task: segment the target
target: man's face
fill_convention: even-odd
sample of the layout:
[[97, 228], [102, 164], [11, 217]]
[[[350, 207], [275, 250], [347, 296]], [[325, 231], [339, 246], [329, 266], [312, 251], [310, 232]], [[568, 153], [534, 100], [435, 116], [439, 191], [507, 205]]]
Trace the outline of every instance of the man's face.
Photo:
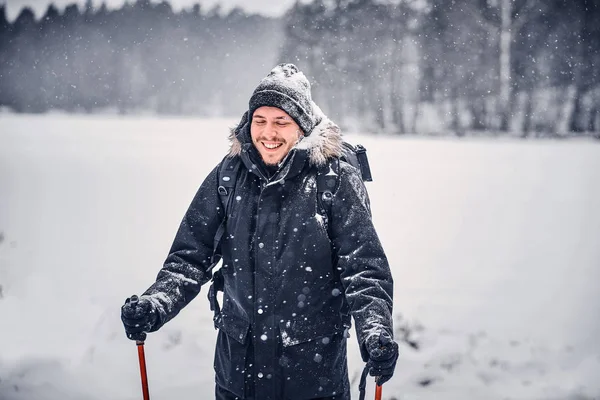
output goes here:
[[276, 165], [284, 158], [302, 135], [302, 132], [296, 122], [284, 111], [276, 107], [262, 106], [254, 111], [250, 130], [253, 143], [258, 150], [265, 164], [270, 165]]

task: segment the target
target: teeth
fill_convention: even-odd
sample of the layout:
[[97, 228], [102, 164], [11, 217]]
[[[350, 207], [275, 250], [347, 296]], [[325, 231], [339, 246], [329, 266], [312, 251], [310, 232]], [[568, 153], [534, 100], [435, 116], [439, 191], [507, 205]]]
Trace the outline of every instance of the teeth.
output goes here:
[[281, 143], [275, 144], [268, 144], [263, 142], [263, 145], [269, 149], [274, 149], [282, 145]]

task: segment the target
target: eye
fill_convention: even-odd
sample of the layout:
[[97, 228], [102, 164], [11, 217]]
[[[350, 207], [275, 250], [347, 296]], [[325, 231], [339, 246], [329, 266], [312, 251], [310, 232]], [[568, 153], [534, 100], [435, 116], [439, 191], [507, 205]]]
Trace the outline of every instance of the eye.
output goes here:
[[266, 121], [264, 120], [254, 120], [254, 123], [257, 125], [264, 125]]
[[281, 121], [278, 121], [276, 124], [281, 127], [285, 127], [285, 126], [289, 125], [289, 123]]

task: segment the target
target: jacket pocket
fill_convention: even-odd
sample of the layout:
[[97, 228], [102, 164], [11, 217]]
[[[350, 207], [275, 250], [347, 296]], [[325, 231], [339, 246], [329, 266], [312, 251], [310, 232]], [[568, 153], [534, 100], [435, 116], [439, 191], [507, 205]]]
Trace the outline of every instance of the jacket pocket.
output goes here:
[[215, 325], [219, 330], [215, 352], [214, 366], [217, 384], [241, 398], [244, 398], [244, 381], [248, 348], [248, 342], [249, 322], [239, 317], [230, 314], [222, 313], [215, 320]]
[[244, 319], [224, 310], [212, 319], [214, 319], [215, 327], [226, 333], [230, 337], [237, 341], [241, 344], [244, 344], [248, 335], [249, 327], [249, 322]]
[[333, 325], [326, 329], [303, 327], [307, 329], [291, 329], [294, 325], [280, 323], [282, 342], [282, 350], [279, 363], [283, 370], [284, 388], [285, 399], [304, 399], [325, 397], [344, 394], [349, 386], [347, 368], [346, 339], [343, 334], [343, 327]]

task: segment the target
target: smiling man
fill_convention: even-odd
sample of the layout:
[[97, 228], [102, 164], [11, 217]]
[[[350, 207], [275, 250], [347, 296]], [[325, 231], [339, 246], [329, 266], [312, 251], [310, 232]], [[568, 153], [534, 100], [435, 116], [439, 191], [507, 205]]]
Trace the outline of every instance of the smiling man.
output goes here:
[[[372, 222], [368, 197], [358, 170], [341, 160], [342, 144], [340, 130], [312, 101], [309, 81], [293, 64], [282, 64], [275, 67], [260, 83], [251, 97], [248, 110], [230, 136], [231, 146], [229, 154], [208, 176], [202, 184], [183, 219], [168, 256], [154, 284], [135, 302], [127, 300], [120, 312], [128, 338], [138, 340], [163, 326], [199, 293], [201, 285], [211, 280], [213, 267], [222, 258], [222, 267], [215, 273], [209, 296], [214, 314], [215, 327], [219, 329], [214, 362], [216, 377], [215, 398], [220, 399], [280, 400], [285, 399], [350, 399], [347, 360], [347, 338], [352, 316], [362, 357], [381, 385], [392, 377], [398, 355], [398, 346], [393, 340], [392, 313], [393, 282], [387, 260]], [[333, 178], [328, 192], [329, 212], [323, 204], [317, 181], [323, 176]], [[217, 303], [215, 292], [223, 290], [223, 305]]]

